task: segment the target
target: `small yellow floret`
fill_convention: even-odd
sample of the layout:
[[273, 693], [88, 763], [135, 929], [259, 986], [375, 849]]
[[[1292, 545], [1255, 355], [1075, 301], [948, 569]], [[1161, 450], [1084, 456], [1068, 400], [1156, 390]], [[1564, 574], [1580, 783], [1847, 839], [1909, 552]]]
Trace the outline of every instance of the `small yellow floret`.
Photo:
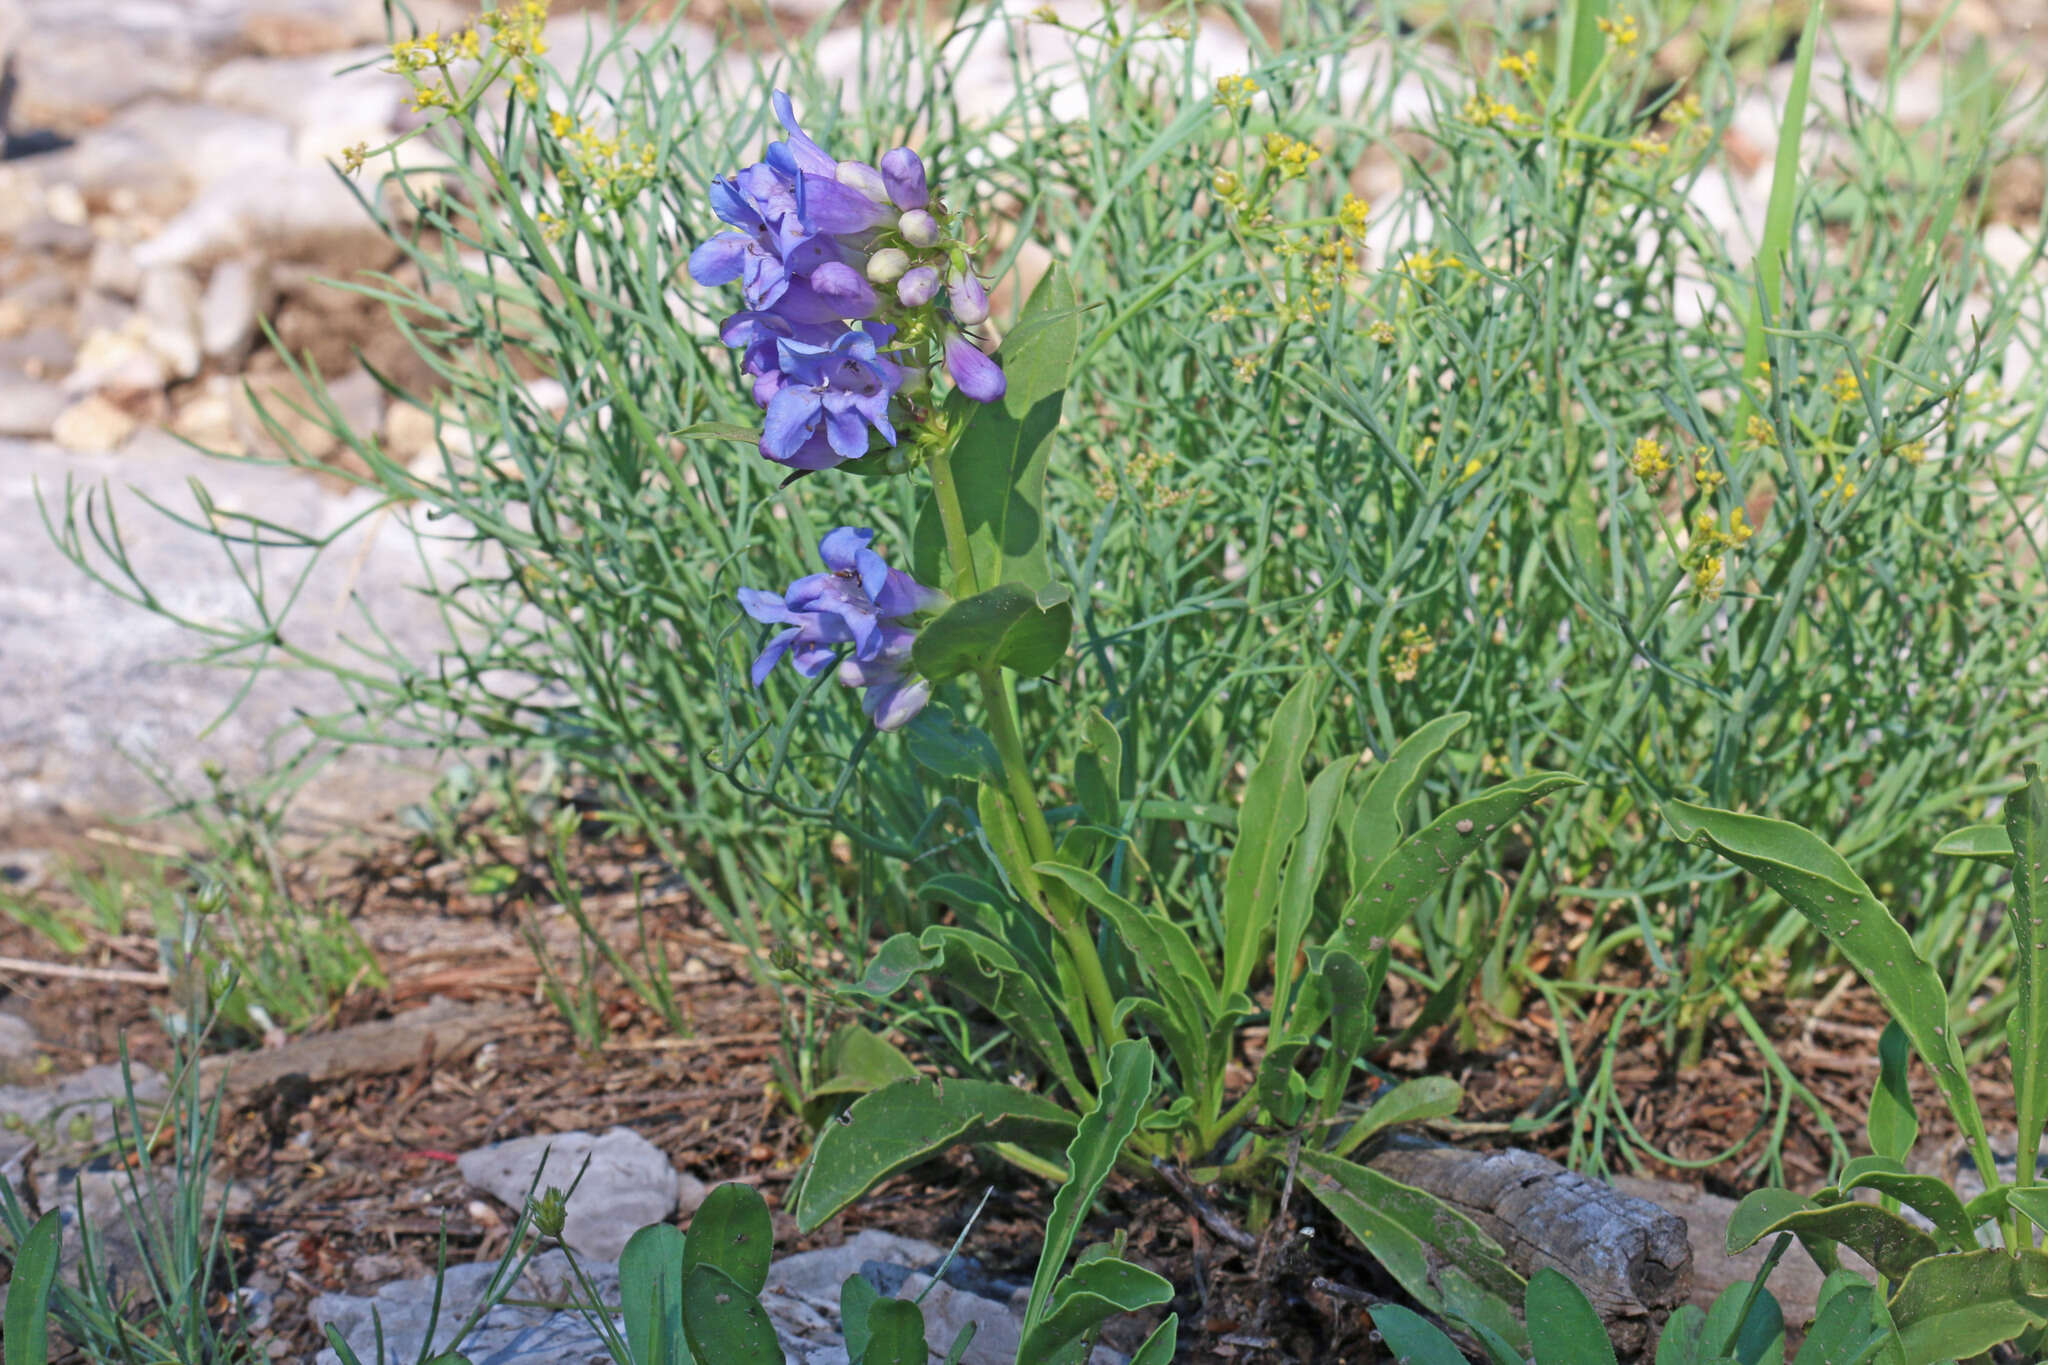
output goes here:
[[1226, 110], [1234, 113], [1247, 111], [1260, 88], [1257, 83], [1247, 76], [1239, 74], [1220, 76], [1215, 83], [1214, 103]]

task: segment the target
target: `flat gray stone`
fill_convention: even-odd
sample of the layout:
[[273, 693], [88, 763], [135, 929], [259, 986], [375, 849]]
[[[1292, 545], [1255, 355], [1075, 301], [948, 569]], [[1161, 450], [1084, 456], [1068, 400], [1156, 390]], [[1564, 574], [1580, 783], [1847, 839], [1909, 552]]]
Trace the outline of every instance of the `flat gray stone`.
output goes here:
[[575, 1182], [561, 1239], [579, 1254], [615, 1261], [632, 1235], [643, 1226], [666, 1221], [678, 1205], [679, 1175], [658, 1148], [627, 1128], [614, 1128], [597, 1137], [580, 1131], [515, 1139], [463, 1154], [458, 1165], [465, 1179], [517, 1211], [531, 1190], [537, 1195], [552, 1186], [566, 1190]]
[[48, 436], [57, 418], [70, 401], [60, 385], [45, 380], [31, 379], [18, 373], [0, 370], [0, 437], [44, 438]]
[[[420, 1358], [431, 1329], [435, 1352], [452, 1347], [456, 1328], [484, 1296], [497, 1266], [494, 1262], [449, 1267], [442, 1283], [440, 1313], [430, 1319], [436, 1286], [431, 1276], [385, 1285], [369, 1298], [329, 1293], [314, 1300], [309, 1311], [320, 1328], [333, 1325], [364, 1365], [408, 1365]], [[474, 1365], [609, 1365], [611, 1357], [599, 1333], [579, 1312], [501, 1305], [487, 1312], [459, 1348]], [[565, 1300], [576, 1290], [563, 1252], [554, 1249], [534, 1258], [509, 1297], [539, 1300]], [[616, 1265], [578, 1261], [604, 1301], [617, 1301]], [[315, 1357], [319, 1365], [339, 1365], [339, 1354], [328, 1348]], [[385, 1354], [377, 1355], [377, 1333], [381, 1326]]]
[[[61, 526], [66, 486], [110, 496], [136, 570], [169, 610], [196, 621], [226, 625], [255, 619], [248, 597], [218, 543], [149, 509], [139, 494], [193, 516], [188, 479], [198, 478], [222, 507], [321, 533], [358, 521], [311, 568], [307, 551], [265, 551], [274, 593], [302, 572], [312, 576], [283, 627], [296, 642], [329, 658], [347, 654], [346, 638], [377, 647], [360, 614], [366, 608], [409, 658], [430, 659], [448, 640], [431, 601], [415, 590], [425, 579], [402, 510], [366, 518], [367, 494], [340, 495], [305, 473], [208, 458], [159, 433], [144, 430], [118, 455], [70, 454], [50, 446], [0, 439], [0, 523], [19, 528], [0, 563], [0, 831], [19, 820], [147, 815], [164, 799], [135, 758], [157, 765], [184, 791], [205, 791], [202, 763], [218, 760], [234, 781], [248, 782], [271, 772], [310, 738], [302, 717], [338, 711], [347, 699], [334, 680], [309, 672], [267, 671], [233, 713], [222, 716], [246, 679], [234, 670], [174, 663], [205, 648], [205, 639], [172, 620], [115, 597], [62, 556], [42, 528], [38, 489]], [[419, 797], [432, 782], [418, 760], [400, 752], [357, 749], [324, 768], [291, 808], [295, 827], [354, 827]], [[461, 573], [460, 547], [429, 541], [424, 548], [437, 574]]]

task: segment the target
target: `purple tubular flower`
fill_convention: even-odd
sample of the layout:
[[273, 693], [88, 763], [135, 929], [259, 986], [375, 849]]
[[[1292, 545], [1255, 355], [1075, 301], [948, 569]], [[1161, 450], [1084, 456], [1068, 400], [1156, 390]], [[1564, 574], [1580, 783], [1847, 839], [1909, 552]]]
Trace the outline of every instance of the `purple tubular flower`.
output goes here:
[[955, 319], [964, 326], [976, 326], [988, 319], [989, 305], [985, 288], [971, 270], [957, 275], [950, 289], [950, 307]]
[[861, 272], [842, 262], [834, 261], [817, 267], [810, 276], [810, 288], [832, 308], [838, 316], [849, 320], [865, 318], [874, 314], [878, 301], [874, 289]]
[[872, 323], [844, 332], [826, 346], [791, 339], [777, 341], [778, 384], [771, 387], [759, 450], [769, 459], [798, 470], [818, 470], [867, 455], [870, 426], [892, 446], [897, 438], [888, 413], [889, 402], [903, 381], [903, 368], [880, 356], [877, 348], [891, 339], [891, 329]]
[[754, 662], [750, 677], [757, 688], [785, 655], [803, 677], [817, 678], [837, 655], [839, 646], [853, 646], [839, 669], [843, 684], [866, 689], [862, 707], [882, 730], [898, 729], [915, 716], [931, 695], [929, 683], [908, 673], [915, 632], [902, 619], [937, 609], [946, 599], [888, 564], [869, 547], [875, 533], [867, 528], [841, 527], [825, 535], [818, 548], [827, 571], [798, 579], [782, 595], [742, 588], [738, 595], [741, 607], [758, 622], [789, 627], [772, 637]]
[[971, 398], [984, 403], [994, 402], [1003, 397], [1007, 386], [1006, 377], [998, 364], [979, 349], [970, 339], [956, 333], [946, 337], [944, 349], [946, 369], [957, 387]]
[[884, 154], [880, 163], [880, 170], [889, 198], [897, 209], [924, 209], [929, 202], [929, 191], [924, 165], [916, 153], [908, 147], [898, 147]]

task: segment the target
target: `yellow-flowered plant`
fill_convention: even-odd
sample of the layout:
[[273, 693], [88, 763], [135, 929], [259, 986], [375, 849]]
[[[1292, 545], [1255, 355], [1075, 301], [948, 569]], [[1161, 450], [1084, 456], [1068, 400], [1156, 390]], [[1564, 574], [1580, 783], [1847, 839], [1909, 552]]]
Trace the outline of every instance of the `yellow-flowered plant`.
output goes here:
[[1214, 103], [1230, 113], [1243, 113], [1250, 108], [1253, 98], [1260, 88], [1256, 82], [1247, 76], [1239, 74], [1220, 76], [1215, 83]]
[[1630, 467], [1637, 478], [1646, 482], [1659, 478], [1670, 471], [1672, 467], [1668, 452], [1662, 443], [1653, 437], [1644, 436], [1636, 439], [1630, 458]]

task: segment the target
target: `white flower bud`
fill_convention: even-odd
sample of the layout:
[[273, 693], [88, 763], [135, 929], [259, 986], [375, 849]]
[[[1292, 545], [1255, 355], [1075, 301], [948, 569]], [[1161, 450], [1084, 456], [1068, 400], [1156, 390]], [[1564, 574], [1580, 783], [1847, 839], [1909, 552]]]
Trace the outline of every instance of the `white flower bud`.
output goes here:
[[927, 210], [915, 209], [903, 213], [898, 220], [898, 228], [905, 240], [917, 247], [931, 247], [940, 240], [940, 229], [936, 220]]
[[910, 267], [910, 256], [900, 248], [884, 248], [874, 253], [867, 262], [866, 271], [867, 279], [876, 284], [888, 284], [899, 280]]

